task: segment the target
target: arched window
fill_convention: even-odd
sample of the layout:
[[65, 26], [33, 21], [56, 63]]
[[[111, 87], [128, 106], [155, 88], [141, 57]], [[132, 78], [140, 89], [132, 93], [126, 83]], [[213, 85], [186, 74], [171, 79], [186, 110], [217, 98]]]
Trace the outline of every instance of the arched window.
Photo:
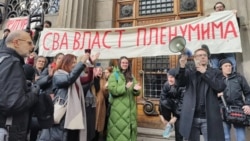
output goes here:
[[[46, 14], [53, 14], [58, 13], [59, 9], [59, 4], [60, 0], [7, 0], [6, 3], [2, 3], [2, 5], [6, 6], [6, 11], [3, 13], [5, 13], [6, 19], [10, 18], [26, 16], [35, 14], [39, 14], [42, 12], [44, 12]], [[0, 5], [1, 7], [1, 3]]]

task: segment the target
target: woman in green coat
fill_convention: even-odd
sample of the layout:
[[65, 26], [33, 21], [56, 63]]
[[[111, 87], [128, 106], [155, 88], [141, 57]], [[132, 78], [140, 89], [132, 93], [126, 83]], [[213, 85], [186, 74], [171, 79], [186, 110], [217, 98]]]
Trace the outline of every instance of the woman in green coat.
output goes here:
[[140, 93], [141, 86], [137, 83], [131, 72], [131, 67], [129, 63], [128, 57], [122, 56], [119, 61], [118, 68], [117, 67], [110, 76], [108, 80], [108, 89], [110, 93], [110, 99], [109, 99], [111, 104], [110, 115], [108, 123], [108, 130], [107, 141], [136, 141], [137, 139], [137, 116], [136, 101], [135, 96], [138, 96]]

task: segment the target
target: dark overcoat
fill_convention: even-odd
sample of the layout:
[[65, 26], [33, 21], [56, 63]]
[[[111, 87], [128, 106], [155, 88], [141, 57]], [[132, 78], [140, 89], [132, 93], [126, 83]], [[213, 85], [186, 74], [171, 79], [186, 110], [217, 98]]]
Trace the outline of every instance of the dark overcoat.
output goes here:
[[[217, 93], [222, 92], [225, 88], [226, 86], [223, 81], [222, 76], [223, 78], [221, 71], [217, 69], [209, 68], [201, 75], [201, 79], [206, 83], [204, 88], [205, 98], [207, 126], [208, 132], [207, 130], [208, 136], [208, 141], [224, 141], [224, 135], [221, 115], [220, 114], [219, 104], [217, 96]], [[180, 132], [185, 138], [189, 138], [191, 130], [192, 124], [192, 123], [194, 116], [196, 101], [196, 85], [197, 87], [196, 78], [196, 71], [192, 71], [184, 68], [180, 68], [179, 72], [179, 76], [180, 86], [186, 86], [186, 91], [184, 94], [183, 105], [181, 110], [180, 123]]]

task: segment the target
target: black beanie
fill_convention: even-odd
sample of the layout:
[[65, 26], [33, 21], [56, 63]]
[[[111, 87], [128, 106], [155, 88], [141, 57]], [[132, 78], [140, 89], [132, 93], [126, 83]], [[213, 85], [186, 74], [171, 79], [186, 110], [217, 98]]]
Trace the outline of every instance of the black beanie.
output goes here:
[[171, 69], [168, 71], [168, 75], [170, 75], [174, 77], [176, 77], [178, 72], [177, 73], [177, 69]]
[[233, 65], [231, 61], [227, 59], [224, 59], [220, 60], [219, 64], [221, 69], [222, 65], [226, 63], [231, 63], [229, 64]]

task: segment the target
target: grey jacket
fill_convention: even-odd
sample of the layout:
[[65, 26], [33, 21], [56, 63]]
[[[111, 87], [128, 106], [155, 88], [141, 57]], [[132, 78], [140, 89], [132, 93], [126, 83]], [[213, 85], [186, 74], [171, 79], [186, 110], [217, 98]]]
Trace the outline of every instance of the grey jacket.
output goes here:
[[[53, 89], [55, 95], [55, 99], [57, 99], [59, 96], [65, 100], [66, 100], [68, 91], [68, 87], [74, 83], [80, 75], [86, 66], [86, 65], [80, 62], [79, 62], [69, 74], [67, 75], [64, 73], [55, 73], [52, 79]], [[41, 135], [38, 141], [67, 141], [68, 130], [64, 129], [64, 120], [65, 122], [64, 116], [63, 118], [60, 123], [60, 124], [55, 125], [52, 127], [48, 129], [43, 129], [41, 133]], [[81, 87], [80, 85], [79, 87]]]

